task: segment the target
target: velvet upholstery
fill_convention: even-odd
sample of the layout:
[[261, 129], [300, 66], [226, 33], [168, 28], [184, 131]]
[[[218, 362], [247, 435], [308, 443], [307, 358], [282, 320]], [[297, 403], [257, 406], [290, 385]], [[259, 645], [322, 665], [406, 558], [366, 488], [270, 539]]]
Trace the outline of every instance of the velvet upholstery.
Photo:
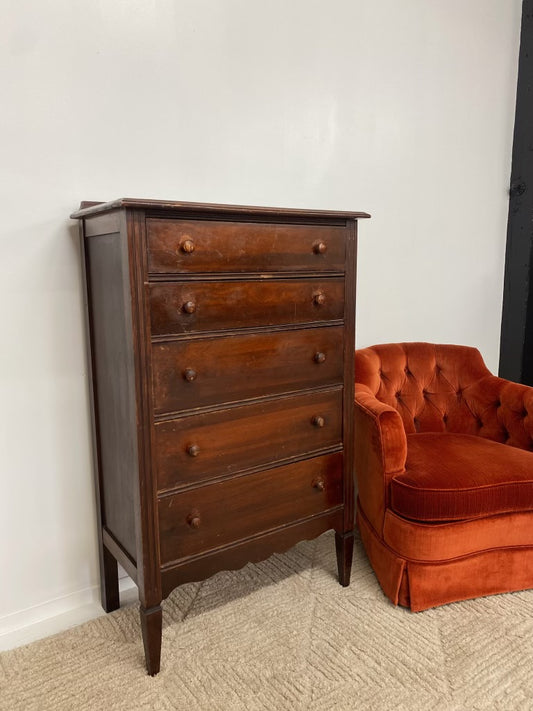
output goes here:
[[394, 477], [390, 483], [390, 508], [399, 515], [422, 522], [462, 520], [510, 512], [533, 511], [533, 456], [531, 452], [488, 440], [478, 436], [439, 432], [407, 435], [407, 458], [404, 471]]
[[355, 468], [358, 486], [357, 518], [362, 540], [380, 584], [393, 603], [406, 605], [416, 610], [470, 597], [533, 587], [533, 389], [492, 376], [476, 349], [464, 346], [408, 343], [382, 345], [355, 351]]

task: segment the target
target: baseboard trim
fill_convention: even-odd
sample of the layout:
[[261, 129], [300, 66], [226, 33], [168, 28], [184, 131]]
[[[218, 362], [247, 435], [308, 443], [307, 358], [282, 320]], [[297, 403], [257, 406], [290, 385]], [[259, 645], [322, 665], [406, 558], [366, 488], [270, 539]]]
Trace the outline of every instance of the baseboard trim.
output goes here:
[[[0, 651], [8, 650], [63, 631], [105, 614], [100, 604], [100, 592], [98, 586], [92, 586], [61, 597], [56, 598], [41, 604], [24, 609], [0, 618]], [[137, 597], [137, 588], [134, 582], [127, 576], [119, 579], [121, 603], [133, 602]]]

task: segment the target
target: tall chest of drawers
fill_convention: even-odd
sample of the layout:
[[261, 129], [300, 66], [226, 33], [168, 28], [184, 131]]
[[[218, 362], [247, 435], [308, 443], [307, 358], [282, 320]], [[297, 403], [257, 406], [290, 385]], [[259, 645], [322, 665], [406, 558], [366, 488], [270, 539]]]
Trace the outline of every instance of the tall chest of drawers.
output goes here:
[[222, 569], [235, 569], [334, 528], [340, 584], [349, 584], [354, 528], [353, 430], [352, 418], [357, 220], [368, 214], [122, 199], [107, 203], [85, 203], [71, 216], [80, 220], [86, 285], [99, 524], [102, 605], [107, 612], [119, 607], [117, 560], [137, 583], [141, 605], [141, 623], [148, 673], [160, 670], [162, 601], [179, 584], [204, 579]]

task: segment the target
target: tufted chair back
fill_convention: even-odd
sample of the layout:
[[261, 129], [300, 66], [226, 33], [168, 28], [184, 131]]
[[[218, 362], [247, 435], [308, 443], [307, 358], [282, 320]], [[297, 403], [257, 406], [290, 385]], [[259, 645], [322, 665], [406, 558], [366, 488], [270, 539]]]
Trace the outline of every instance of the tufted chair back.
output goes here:
[[533, 403], [530, 390], [491, 375], [477, 349], [459, 345], [439, 345], [415, 342], [374, 346], [356, 351], [355, 360], [356, 391], [367, 391], [380, 401], [396, 409], [401, 417], [407, 434], [418, 432], [451, 432], [478, 435], [526, 449], [532, 449], [533, 421]]

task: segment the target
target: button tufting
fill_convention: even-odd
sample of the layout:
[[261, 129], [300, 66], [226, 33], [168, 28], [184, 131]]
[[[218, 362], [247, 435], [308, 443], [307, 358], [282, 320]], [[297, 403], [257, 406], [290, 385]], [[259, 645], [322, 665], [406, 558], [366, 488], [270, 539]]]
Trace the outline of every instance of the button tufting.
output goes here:
[[442, 419], [443, 419], [444, 424], [445, 423], [447, 423], [448, 419], [448, 415], [446, 414], [444, 414]]
[[524, 408], [522, 411], [522, 417], [524, 418], [528, 416], [528, 413], [527, 409]]
[[401, 396], [401, 393], [402, 392], [398, 391], [395, 394], [395, 396], [398, 400]]

